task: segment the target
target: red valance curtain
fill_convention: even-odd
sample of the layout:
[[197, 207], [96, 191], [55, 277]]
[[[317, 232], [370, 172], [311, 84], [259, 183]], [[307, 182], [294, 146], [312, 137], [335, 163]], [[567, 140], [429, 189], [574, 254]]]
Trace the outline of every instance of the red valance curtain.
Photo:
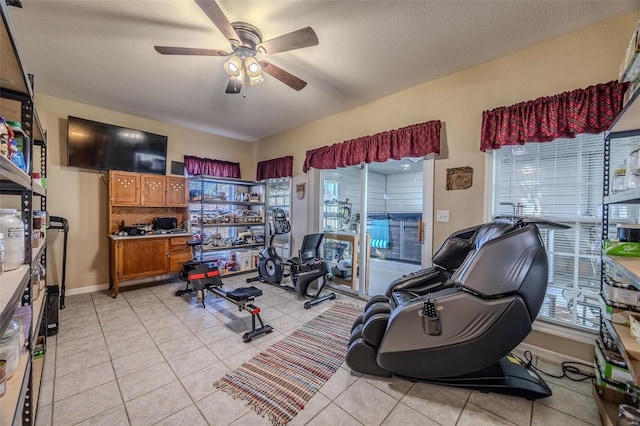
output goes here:
[[439, 154], [441, 121], [430, 121], [423, 123], [417, 124], [394, 130], [363, 137], [307, 151], [303, 171], [307, 172], [310, 168], [323, 169], [331, 169], [356, 165], [361, 163], [384, 162], [390, 159], [398, 160], [405, 157], [421, 157], [431, 154]]
[[483, 112], [483, 118], [481, 134], [481, 151], [497, 149], [503, 146], [522, 144], [526, 142], [547, 142], [559, 138], [573, 138], [578, 134], [585, 133], [598, 134], [609, 128], [623, 107], [623, 97], [628, 83], [613, 81], [548, 97], [542, 97], [535, 100]]
[[226, 161], [202, 158], [191, 156], [184, 156], [184, 162], [187, 172], [192, 175], [203, 175], [219, 177], [241, 178], [240, 171], [240, 164]]
[[273, 178], [292, 177], [293, 167], [293, 156], [286, 156], [279, 158], [258, 162], [256, 175], [258, 180], [261, 180]]

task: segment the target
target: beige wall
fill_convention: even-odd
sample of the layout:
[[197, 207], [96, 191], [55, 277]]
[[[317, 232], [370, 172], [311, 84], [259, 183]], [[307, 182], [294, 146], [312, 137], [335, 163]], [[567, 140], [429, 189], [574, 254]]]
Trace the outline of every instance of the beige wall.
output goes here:
[[[37, 94], [36, 106], [44, 127], [48, 130], [49, 156], [48, 187], [48, 209], [51, 214], [68, 218], [71, 226], [67, 280], [67, 288], [75, 288], [108, 283], [108, 240], [106, 236], [107, 188], [99, 173], [66, 167], [66, 116], [71, 115], [167, 135], [169, 139], [168, 160], [181, 161], [184, 154], [241, 162], [243, 179], [255, 179], [255, 162], [287, 155], [294, 155], [294, 175], [297, 181], [303, 180], [302, 167], [306, 150], [362, 136], [430, 120], [441, 120], [443, 124], [441, 154], [435, 163], [434, 210], [450, 209], [450, 223], [436, 223], [432, 237], [436, 248], [450, 232], [484, 221], [485, 154], [479, 151], [479, 137], [482, 111], [615, 79], [629, 39], [640, 17], [640, 12], [634, 12], [551, 41], [488, 62], [300, 127], [252, 144], [190, 130], [143, 118]], [[446, 168], [470, 166], [474, 169], [473, 186], [468, 190], [445, 191]], [[48, 251], [51, 283], [59, 283], [62, 236], [50, 235], [51, 239]], [[298, 228], [296, 233], [303, 235], [306, 230]]]
[[[70, 115], [121, 126], [147, 131], [168, 136], [168, 155], [167, 170], [170, 171], [170, 161], [182, 161], [185, 154], [240, 163], [242, 178], [255, 179], [254, 144], [239, 141], [174, 126], [168, 124], [61, 99], [37, 94], [36, 99], [36, 108], [47, 134], [48, 149], [47, 198], [47, 208], [50, 214], [67, 218], [70, 224], [66, 285], [68, 289], [105, 284], [109, 282], [109, 248], [107, 235], [107, 175], [100, 172], [66, 167], [66, 117]], [[61, 278], [62, 234], [49, 232], [48, 252], [48, 284], [60, 284]]]
[[[436, 248], [450, 232], [483, 222], [484, 207], [485, 154], [479, 151], [482, 111], [617, 79], [619, 65], [624, 56], [627, 45], [640, 16], [638, 11], [500, 58], [392, 95], [370, 103], [263, 140], [258, 144], [258, 161], [284, 155], [294, 155], [294, 176], [301, 173], [306, 150], [429, 120], [441, 120], [443, 124], [441, 155], [435, 162], [434, 210], [450, 210], [450, 223], [435, 223], [433, 241]], [[445, 191], [446, 168], [470, 166], [474, 169], [473, 186], [468, 190]]]

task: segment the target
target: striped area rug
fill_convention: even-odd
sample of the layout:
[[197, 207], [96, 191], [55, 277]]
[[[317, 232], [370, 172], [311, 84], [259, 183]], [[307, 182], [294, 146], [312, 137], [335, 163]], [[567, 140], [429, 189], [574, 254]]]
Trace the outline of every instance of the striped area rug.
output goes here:
[[316, 392], [335, 372], [345, 359], [350, 330], [354, 319], [362, 312], [362, 308], [336, 302], [333, 306], [288, 336], [274, 344], [216, 382], [214, 386], [236, 398], [244, 399], [250, 407], [259, 414], [268, 417], [273, 425], [284, 425], [294, 418]]

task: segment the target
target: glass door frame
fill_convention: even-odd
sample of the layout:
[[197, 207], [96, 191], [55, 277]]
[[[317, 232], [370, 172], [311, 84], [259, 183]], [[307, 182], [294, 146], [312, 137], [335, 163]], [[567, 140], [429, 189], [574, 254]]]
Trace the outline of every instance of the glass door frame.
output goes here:
[[[422, 213], [423, 211], [421, 268], [432, 266], [433, 244], [433, 227], [435, 166], [435, 159], [429, 155], [423, 159], [423, 200]], [[369, 260], [367, 256], [368, 249], [367, 244], [367, 238], [360, 238], [359, 256], [361, 260], [359, 263], [360, 271], [357, 290], [353, 290], [345, 287], [340, 287], [340, 289], [364, 299], [371, 297], [365, 291], [365, 283], [367, 282], [369, 270], [368, 266]], [[366, 218], [368, 199], [368, 163], [360, 163], [360, 217]], [[322, 220], [323, 187], [324, 179], [323, 170], [319, 170], [317, 186], [318, 190], [317, 206], [310, 206], [310, 211], [318, 212], [314, 225], [322, 232]], [[360, 219], [359, 235], [366, 235], [366, 219]], [[330, 282], [328, 286], [334, 286]]]

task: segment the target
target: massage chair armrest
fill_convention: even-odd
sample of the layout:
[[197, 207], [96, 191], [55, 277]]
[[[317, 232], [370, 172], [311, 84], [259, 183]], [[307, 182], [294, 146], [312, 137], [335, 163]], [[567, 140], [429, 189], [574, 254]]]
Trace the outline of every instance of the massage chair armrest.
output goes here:
[[446, 287], [450, 286], [449, 280], [451, 273], [437, 266], [432, 267], [404, 276], [400, 279], [390, 284], [385, 293], [385, 296], [392, 300], [397, 304], [399, 304], [417, 297], [420, 297], [425, 294], [432, 293]]
[[455, 287], [454, 283], [449, 283], [449, 286], [444, 286], [436, 292], [431, 292], [404, 302], [396, 306], [390, 313], [387, 328], [388, 330], [394, 322], [399, 322], [396, 324], [406, 324], [405, 321], [414, 322], [423, 322], [423, 314], [426, 318], [425, 312], [426, 304], [432, 303], [438, 313], [438, 301], [442, 298], [447, 298], [462, 291], [459, 287]]

